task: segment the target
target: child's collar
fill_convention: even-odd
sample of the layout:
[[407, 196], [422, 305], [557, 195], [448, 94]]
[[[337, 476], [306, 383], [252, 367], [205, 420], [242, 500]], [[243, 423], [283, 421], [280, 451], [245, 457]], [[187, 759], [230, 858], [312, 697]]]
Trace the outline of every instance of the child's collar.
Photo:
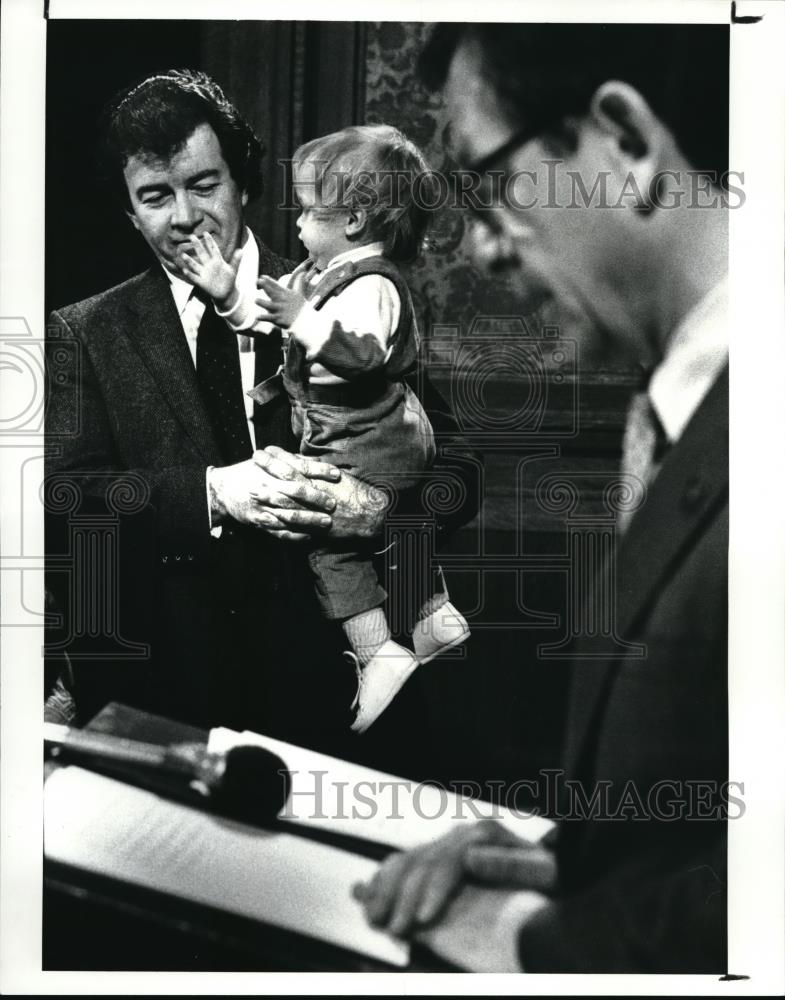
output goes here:
[[330, 260], [324, 270], [326, 271], [346, 263], [364, 259], [373, 256], [381, 256], [384, 250], [384, 246], [383, 242], [380, 241], [353, 248], [337, 255]]

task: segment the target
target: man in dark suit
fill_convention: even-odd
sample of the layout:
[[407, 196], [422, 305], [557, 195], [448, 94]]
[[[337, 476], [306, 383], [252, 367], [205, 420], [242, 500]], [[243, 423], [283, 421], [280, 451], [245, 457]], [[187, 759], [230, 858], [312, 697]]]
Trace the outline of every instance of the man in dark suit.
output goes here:
[[727, 170], [727, 26], [454, 25], [437, 28], [423, 57], [427, 75], [445, 92], [458, 158], [496, 191], [476, 227], [477, 254], [494, 270], [512, 269], [533, 300], [548, 296], [571, 320], [571, 329], [597, 329], [618, 356], [636, 360], [648, 378], [629, 409], [622, 468], [632, 491], [618, 522], [618, 556], [607, 559], [588, 595], [598, 628], [576, 648], [566, 743], [556, 800], [547, 804], [557, 824], [546, 842], [529, 846], [492, 822], [468, 827], [428, 847], [390, 858], [370, 885], [356, 888], [372, 922], [422, 942], [453, 963], [473, 971], [722, 973], [726, 967], [726, 915], [727, 691], [727, 201], [719, 180]]
[[[254, 284], [261, 273], [277, 278], [295, 267], [265, 246], [243, 223], [243, 207], [261, 190], [259, 139], [214, 82], [203, 73], [171, 71], [149, 77], [117, 97], [106, 110], [103, 134], [104, 164], [130, 219], [157, 258], [149, 270], [97, 296], [54, 312], [49, 327], [52, 348], [76, 345], [78, 362], [63, 379], [52, 379], [46, 426], [52, 446], [47, 470], [49, 554], [69, 546], [56, 498], [64, 483], [78, 492], [78, 516], [104, 516], [118, 543], [78, 568], [77, 592], [61, 598], [70, 627], [93, 614], [95, 602], [112, 604], [113, 648], [69, 648], [76, 675], [74, 695], [82, 720], [111, 698], [199, 725], [219, 724], [267, 730], [290, 739], [325, 745], [317, 733], [348, 728], [352, 678], [340, 655], [343, 643], [318, 612], [301, 542], [317, 534], [353, 541], [375, 537], [383, 530], [386, 496], [329, 466], [290, 453], [293, 443], [286, 400], [260, 408], [249, 401], [247, 391], [278, 368], [281, 338], [239, 339], [182, 276], [180, 255], [190, 237], [210, 233], [226, 259], [239, 259], [238, 279]], [[122, 659], [129, 647], [148, 646], [149, 656]], [[450, 418], [437, 412], [432, 419], [444, 429]], [[115, 559], [120, 567], [111, 579], [105, 574]], [[471, 499], [461, 516], [473, 515]]]

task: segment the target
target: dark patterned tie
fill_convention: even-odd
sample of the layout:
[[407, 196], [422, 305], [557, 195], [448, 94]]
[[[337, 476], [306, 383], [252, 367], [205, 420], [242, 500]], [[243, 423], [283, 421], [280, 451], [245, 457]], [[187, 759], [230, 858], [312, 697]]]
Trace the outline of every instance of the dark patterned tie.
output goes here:
[[205, 302], [205, 311], [199, 327], [197, 339], [196, 371], [202, 397], [224, 462], [230, 465], [250, 458], [253, 452], [244, 402], [237, 336], [216, 313], [210, 300], [205, 301], [201, 293], [196, 289], [193, 294]]
[[[630, 402], [624, 436], [621, 470], [624, 475], [632, 477], [647, 487], [652, 483], [658, 472], [668, 447], [667, 436], [646, 391], [641, 391], [634, 394]], [[634, 511], [621, 511], [617, 516], [617, 525], [621, 534], [625, 532], [633, 516]]]

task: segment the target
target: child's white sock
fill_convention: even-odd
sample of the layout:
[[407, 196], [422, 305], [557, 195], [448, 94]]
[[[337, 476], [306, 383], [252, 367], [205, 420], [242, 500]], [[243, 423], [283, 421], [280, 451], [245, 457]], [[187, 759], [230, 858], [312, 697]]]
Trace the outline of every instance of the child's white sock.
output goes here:
[[420, 608], [417, 615], [417, 621], [423, 621], [429, 617], [449, 602], [449, 597], [446, 592], [442, 592], [427, 599]]
[[366, 666], [378, 651], [391, 636], [388, 621], [381, 607], [376, 607], [346, 620], [342, 624], [346, 635], [356, 655], [362, 666]]

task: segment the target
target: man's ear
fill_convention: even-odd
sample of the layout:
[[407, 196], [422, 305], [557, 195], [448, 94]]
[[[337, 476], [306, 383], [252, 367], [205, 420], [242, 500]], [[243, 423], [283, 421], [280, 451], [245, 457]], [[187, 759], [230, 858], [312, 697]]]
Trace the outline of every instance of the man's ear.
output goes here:
[[345, 230], [346, 236], [349, 238], [361, 235], [365, 229], [367, 221], [367, 214], [364, 208], [354, 208], [349, 210], [348, 219]]
[[248, 200], [248, 192], [245, 190], [243, 190], [241, 196], [241, 204], [243, 208], [247, 206]]
[[646, 196], [663, 163], [663, 155], [672, 143], [672, 137], [666, 127], [652, 110], [645, 98], [633, 86], [621, 81], [607, 81], [600, 86], [593, 96], [590, 106], [590, 114], [594, 123], [607, 137], [611, 144], [611, 155], [616, 159], [625, 175], [633, 174], [639, 189]]
[[134, 227], [138, 232], [140, 229], [140, 225], [136, 214], [132, 211], [126, 209], [125, 213]]
[[641, 159], [651, 154], [653, 146], [658, 145], [664, 127], [640, 93], [626, 82], [608, 81], [600, 86], [592, 97], [590, 112], [596, 124], [615, 140], [621, 153], [633, 159]]

